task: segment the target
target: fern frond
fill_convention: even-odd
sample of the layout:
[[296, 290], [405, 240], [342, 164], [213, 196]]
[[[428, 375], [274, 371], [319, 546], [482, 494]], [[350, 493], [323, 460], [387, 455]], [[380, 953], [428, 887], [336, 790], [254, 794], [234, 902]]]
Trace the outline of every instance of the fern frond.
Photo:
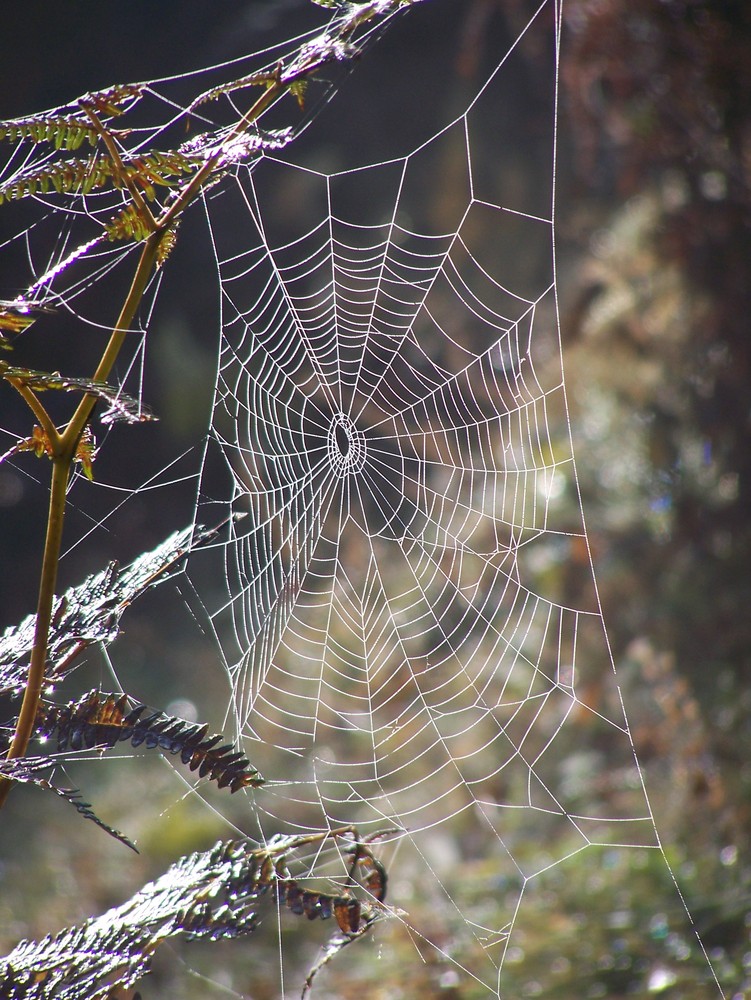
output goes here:
[[154, 151], [142, 156], [128, 158], [124, 160], [125, 173], [130, 179], [141, 187], [148, 198], [153, 200], [155, 196], [154, 185], [173, 186], [178, 179], [186, 177], [203, 165], [203, 159], [175, 150], [162, 152]]
[[38, 732], [48, 738], [56, 734], [59, 751], [97, 748], [101, 750], [112, 749], [120, 742], [129, 742], [132, 746], [165, 751], [175, 756], [201, 777], [215, 781], [219, 788], [228, 787], [233, 793], [244, 787], [259, 787], [265, 781], [241, 752], [235, 750], [233, 744], [222, 744], [222, 734], [208, 736], [208, 726], [195, 724], [140, 704], [129, 710], [127, 695], [103, 694], [94, 690], [76, 702], [64, 706], [42, 701], [37, 719]]
[[[76, 151], [87, 140], [92, 147], [96, 145], [100, 136], [89, 119], [61, 111], [56, 110], [29, 117], [0, 121], [0, 141], [6, 140], [12, 143], [25, 140], [35, 143], [49, 142], [56, 150]], [[112, 87], [85, 95], [78, 101], [79, 107], [91, 106], [104, 118], [117, 117], [124, 113], [124, 105], [135, 103], [143, 94], [143, 84], [126, 84]], [[129, 134], [129, 130], [108, 130], [115, 139], [121, 139]]]
[[[124, 568], [113, 562], [104, 570], [87, 578], [83, 584], [71, 588], [56, 601], [50, 630], [46, 681], [55, 683], [73, 671], [83, 650], [95, 643], [110, 644], [118, 636], [120, 620], [126, 609], [149, 589], [170, 578], [170, 573], [176, 570], [190, 553], [216, 539], [218, 533], [228, 525], [226, 521], [211, 529], [188, 527], [174, 533], [153, 550], [145, 553]], [[31, 614], [17, 626], [8, 628], [0, 636], [0, 694], [18, 694], [23, 690], [34, 640], [35, 616]]]
[[[0, 203], [52, 192], [63, 194], [75, 193], [85, 195], [111, 184], [115, 187], [120, 187], [122, 182], [118, 171], [109, 156], [96, 150], [89, 157], [58, 161], [20, 171], [0, 185]], [[181, 178], [190, 174], [198, 168], [202, 161], [178, 151], [154, 151], [141, 156], [124, 158], [123, 166], [125, 177], [139, 187], [151, 201], [156, 197], [155, 185], [171, 187]]]
[[[37, 391], [51, 390], [84, 392], [106, 402], [110, 408], [101, 418], [103, 423], [111, 423], [119, 420], [133, 424], [155, 419], [152, 414], [144, 410], [138, 401], [116, 388], [105, 383], [84, 378], [63, 376], [58, 372], [52, 373], [8, 365], [10, 364], [0, 361], [0, 378], [21, 383]], [[17, 450], [25, 450], [19, 446]]]
[[[54, 447], [48, 435], [40, 425], [34, 425], [31, 436], [19, 441], [7, 451], [0, 456], [0, 464], [13, 455], [24, 452], [32, 452], [39, 458], [46, 456], [50, 458], [54, 458]], [[76, 446], [74, 457], [74, 461], [80, 464], [86, 478], [93, 482], [93, 465], [98, 452], [95, 439], [90, 427], [86, 426]]]
[[164, 942], [174, 938], [221, 940], [253, 933], [261, 918], [265, 899], [294, 915], [304, 915], [308, 920], [336, 918], [339, 929], [326, 961], [342, 948], [363, 936], [374, 921], [385, 914], [384, 909], [348, 894], [330, 894], [309, 890], [288, 875], [284, 857], [312, 842], [310, 836], [276, 838], [268, 847], [255, 849], [245, 842], [219, 842], [211, 850], [186, 856], [120, 906], [82, 924], [36, 941], [23, 941], [0, 962], [0, 996], [26, 1000], [103, 1000], [119, 988], [128, 988], [150, 970], [151, 955]]
[[132, 203], [125, 206], [104, 228], [110, 241], [120, 241], [131, 240], [135, 242], [140, 242], [148, 238], [152, 229], [144, 223], [143, 217]]
[[314, 980], [319, 972], [335, 958], [344, 948], [358, 939], [362, 935], [341, 932], [332, 936], [327, 943], [320, 957], [309, 971], [305, 981], [301, 995], [301, 1000], [305, 1000], [311, 990]]
[[279, 82], [280, 66], [275, 69], [259, 71], [217, 86], [198, 96], [192, 103], [189, 110], [216, 100], [222, 96], [255, 86], [270, 87]]
[[[26, 758], [0, 760], [0, 775], [17, 782], [34, 784], [43, 789], [49, 790], [70, 804], [86, 819], [91, 821], [111, 836], [138, 853], [137, 849], [127, 837], [101, 820], [93, 811], [90, 803], [83, 801], [79, 789], [63, 788], [53, 783], [41, 773], [57, 766], [55, 761], [47, 757], [24, 757]], [[0, 988], [0, 996], [4, 995]]]
[[0, 202], [18, 200], [40, 194], [45, 195], [53, 191], [59, 194], [68, 193], [87, 194], [106, 185], [113, 178], [113, 166], [109, 158], [96, 151], [86, 158], [60, 161], [30, 168], [18, 172], [0, 185]]
[[0, 300], [0, 347], [5, 348], [10, 347], [10, 343], [3, 330], [12, 335], [21, 333], [34, 323], [37, 317], [31, 314], [32, 307], [27, 305], [5, 300]]
[[106, 117], [116, 117], [124, 113], [124, 105], [129, 104], [131, 108], [141, 98], [146, 85], [139, 83], [114, 85], [99, 91], [92, 92], [82, 96], [78, 101], [79, 106], [92, 106], [98, 115]]
[[169, 257], [175, 247], [177, 240], [177, 235], [181, 221], [179, 217], [164, 234], [157, 251], [156, 265], [157, 269], [161, 268]]
[[91, 123], [85, 119], [68, 116], [59, 116], [54, 114], [0, 122], [0, 139], [15, 143], [23, 138], [35, 143], [50, 142], [55, 149], [76, 150], [87, 140], [92, 147], [97, 143], [98, 136]]
[[304, 110], [305, 104], [305, 96], [308, 86], [309, 81], [305, 79], [301, 79], [292, 83], [289, 88], [289, 93], [297, 100], [300, 110]]

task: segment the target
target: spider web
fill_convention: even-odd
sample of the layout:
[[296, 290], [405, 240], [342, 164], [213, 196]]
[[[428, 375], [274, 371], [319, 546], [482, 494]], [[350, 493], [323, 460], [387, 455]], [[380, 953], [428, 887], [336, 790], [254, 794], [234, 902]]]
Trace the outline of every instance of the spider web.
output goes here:
[[[233, 513], [228, 540], [192, 558], [182, 591], [220, 650], [221, 676], [231, 687], [226, 713], [267, 784], [248, 796], [242, 828], [264, 844], [276, 834], [320, 833], [355, 825], [363, 838], [382, 832], [392, 920], [377, 927], [378, 950], [419, 993], [465, 996], [534, 995], [549, 987], [519, 973], [526, 934], [551, 886], [577, 883], [592, 894], [594, 921], [607, 869], [655, 871], [655, 857], [669, 896], [682, 902], [661, 845], [625, 716], [594, 578], [577, 478], [564, 377], [556, 286], [555, 187], [560, 1], [546, 0], [528, 10], [506, 52], [499, 52], [483, 81], [464, 88], [459, 109], [413, 144], [363, 164], [350, 148], [332, 170], [318, 150], [283, 135], [204, 194], [204, 205], [219, 290], [221, 330], [210, 430], [196, 475], [194, 452], [157, 466], [137, 491], [123, 489], [123, 499], [198, 481], [195, 523], [215, 524]], [[24, 299], [34, 307], [54, 305], [92, 327], [110, 328], [110, 313], [89, 307], [89, 290], [104, 277], [117, 276], [134, 249], [101, 241], [101, 228], [123, 197], [94, 193], [81, 211], [78, 194], [12, 240], [38, 277]], [[147, 110], [129, 142], [132, 150], [170, 141], [197, 112], [181, 78], [149, 84]], [[152, 281], [119, 382], [140, 400], [146, 363], [147, 332], [162, 273]], [[545, 128], [523, 135], [512, 113], [532, 50], [550, 71], [533, 83]], [[684, 933], [656, 951], [650, 990], [672, 985], [673, 967], [702, 945], [684, 914]], [[74, 495], [82, 523], [75, 545], [109, 524], [117, 482], [97, 475], [107, 513]], [[312, 33], [238, 63], [236, 75], [269, 65], [316, 35]], [[350, 861], [334, 846], [332, 870], [342, 879]], [[392, 975], [375, 961], [365, 974], [369, 983]], [[280, 919], [279, 993], [286, 989]], [[209, 571], [218, 556], [224, 564], [218, 588]], [[319, 874], [320, 851], [303, 874]], [[28, 167], [10, 158], [5, 174]]]
[[[662, 851], [619, 695], [591, 565], [570, 436], [559, 335], [554, 247], [557, 72], [540, 85], [548, 106], [547, 131], [533, 140], [534, 155], [549, 171], [532, 189], [508, 183], [492, 161], [515, 136], [488, 135], [515, 97], [527, 43], [547, 48], [550, 67], [557, 66], [561, 6], [542, 3], [458, 116], [414, 147], [377, 162], [326, 171], [305, 155], [268, 153], [205, 201], [221, 291], [221, 342], [210, 438], [200, 485], [199, 521], [232, 511], [242, 516], [224, 547], [225, 597], [210, 612], [232, 688], [231, 714], [254, 762], [271, 779], [254, 802], [260, 837], [277, 830], [324, 830], [351, 823], [366, 835], [391, 827], [391, 868], [400, 879], [390, 898], [424, 962], [438, 962], [445, 987], [474, 983], [477, 995], [501, 995], [528, 895], [558, 869], [580, 879], [626, 848]], [[574, 586], [554, 569], [568, 563], [581, 568]], [[437, 207], [434, 191], [451, 190]]]

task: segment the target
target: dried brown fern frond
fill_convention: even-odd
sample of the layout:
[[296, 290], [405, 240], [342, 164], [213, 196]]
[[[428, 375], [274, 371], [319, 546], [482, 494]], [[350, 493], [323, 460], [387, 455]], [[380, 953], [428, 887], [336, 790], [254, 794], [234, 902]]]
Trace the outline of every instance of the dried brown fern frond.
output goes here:
[[[328, 833], [274, 838], [265, 848], [255, 848], [244, 842], [219, 842], [209, 851], [184, 857], [122, 905], [84, 923], [38, 941], [23, 941], [0, 962], [0, 998], [7, 1000], [97, 1000], [110, 996], [116, 988], [128, 988], [149, 971], [152, 954], [164, 941], [178, 937], [217, 940], [251, 934], [260, 921], [265, 898], [278, 905], [268, 908], [275, 913], [280, 909], [309, 920], [335, 918], [338, 929], [303, 987], [304, 996], [318, 969], [343, 948], [363, 936], [375, 920], [387, 912], [378, 901], [360, 899], [350, 892], [332, 894], [308, 889], [288, 873], [287, 859], [314, 843], [340, 836], [356, 836], [350, 828]], [[370, 856], [370, 847], [357, 843], [353, 849], [360, 856]]]
[[58, 751], [98, 748], [102, 751], [113, 748], [120, 742], [127, 742], [134, 746], [161, 750], [176, 756], [200, 777], [215, 781], [220, 788], [228, 787], [233, 793], [244, 787], [257, 787], [263, 784], [264, 779], [241, 752], [225, 742], [221, 734], [208, 736], [208, 726], [189, 722], [138, 703], [130, 709], [128, 695], [104, 694], [94, 690], [75, 702], [62, 705], [44, 701], [40, 705], [37, 720], [37, 732], [46, 739], [56, 735]]

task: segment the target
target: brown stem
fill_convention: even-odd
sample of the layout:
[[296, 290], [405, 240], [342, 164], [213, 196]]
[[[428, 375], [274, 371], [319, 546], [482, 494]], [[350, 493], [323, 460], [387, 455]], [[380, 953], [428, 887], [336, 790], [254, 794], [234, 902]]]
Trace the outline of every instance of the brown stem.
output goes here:
[[[16, 385], [39, 420], [51, 443], [53, 467], [49, 512], [37, 610], [33, 650], [20, 714], [8, 757], [17, 758], [25, 754], [33, 731], [44, 678], [62, 534], [67, 486], [76, 447], [96, 404], [96, 397], [85, 394], [62, 433], [58, 433], [34, 393], [23, 386]], [[199, 192], [225, 156], [223, 147], [208, 158], [175, 199], [156, 220], [129, 179], [116, 147], [92, 109], [84, 105], [84, 109], [104, 142], [120, 180], [125, 183], [137, 208], [152, 231], [145, 241], [127, 297], [92, 380], [106, 382], [122, 347], [155, 265], [161, 243], [174, 222]], [[313, 60], [309, 65], [300, 67], [286, 78], [281, 75], [258, 99], [232, 130], [224, 144], [239, 136], [288, 90], [292, 83], [309, 77], [326, 62]], [[6, 800], [13, 781], [0, 777], [0, 809]]]
[[[143, 247], [130, 289], [108, 343], [91, 381], [106, 382], [127, 335], [153, 269], [164, 233], [161, 229], [149, 235]], [[62, 445], [73, 454], [78, 441], [92, 413], [97, 401], [96, 396], [84, 395], [76, 410], [61, 436]]]
[[[7, 757], [12, 759], [24, 756], [32, 735], [43, 684], [62, 535], [67, 487], [71, 461], [70, 456], [54, 457], [47, 528], [37, 608], [34, 642], [24, 696], [15, 733]], [[13, 782], [3, 777], [0, 781], [0, 808], [4, 804]]]

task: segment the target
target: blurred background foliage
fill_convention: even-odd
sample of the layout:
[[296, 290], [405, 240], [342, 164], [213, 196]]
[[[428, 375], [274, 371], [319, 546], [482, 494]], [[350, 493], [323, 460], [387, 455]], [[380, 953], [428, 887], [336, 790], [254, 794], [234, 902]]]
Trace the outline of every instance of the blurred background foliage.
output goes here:
[[[564, 360], [579, 481], [603, 608], [630, 724], [663, 844], [728, 997], [751, 995], [751, 573], [751, 371], [751, 9], [745, 0], [564, 0], [557, 189], [557, 254]], [[140, 762], [138, 781], [123, 780], [129, 761], [90, 765], [85, 792], [106, 819], [140, 841], [139, 860], [30, 788], [15, 792], [0, 824], [0, 953], [22, 936], [40, 935], [115, 904], [180, 854], [228, 835], [227, 820], [243, 826], [242, 803], [208, 796], [217, 813], [185, 795], [173, 770]], [[504, 987], [507, 997], [705, 997], [714, 994], [674, 893], [654, 894], [665, 873], [660, 857], [610, 848], [551, 868], [523, 894], [524, 918], [506, 956]], [[305, 0], [233, 0], [219, 6], [195, 0], [99, 5], [8, 0], [4, 13], [7, 47], [0, 65], [0, 117], [20, 116], [116, 81], [155, 77], [222, 60], [303, 30], [316, 19]], [[414, 146], [414, 135], [453, 114], [529, 17], [527, 0], [430, 0], [399, 23], [368, 56], [301, 142], [321, 169], [335, 169], [347, 147], [363, 162]], [[118, 431], [101, 460], [103, 477], [116, 467], [123, 485], [135, 485], [197, 440], [208, 408], [216, 330], [214, 291], [199, 275], [210, 263], [192, 243], [187, 223], [172, 265], [197, 278], [165, 283], [151, 339], [145, 399], [161, 415], [160, 425]], [[128, 690], [161, 708], [182, 697], [218, 728], [229, 691], [205, 686], [213, 651], [199, 644], [178, 592], [151, 596], [131, 613], [113, 657]], [[484, 997], [423, 945], [383, 927], [373, 948], [361, 943], [325, 974], [327, 995], [337, 997]], [[0, 617], [9, 625], [31, 610], [43, 527], [44, 488], [8, 466], [0, 469]], [[171, 995], [179, 974], [181, 995], [213, 995], [217, 983], [261, 1000], [280, 993], [274, 920], [231, 973], [229, 945], [196, 947], [160, 960], [146, 996]], [[129, 558], [189, 520], [192, 494], [174, 500], [140, 492], [88, 543], [73, 550], [63, 564], [65, 586], [114, 557]], [[457, 859], [452, 892], [495, 909], [515, 906], [521, 888], [498, 881], [491, 860], [450, 851]], [[28, 348], [71, 375], [86, 372], [91, 351], [74, 323]], [[532, 42], [523, 48], [528, 72], [502, 128], [534, 127], [540, 111], [534, 80], [551, 71]], [[539, 568], [574, 605], [588, 570], [587, 553], [575, 549]], [[541, 184], [551, 164], [527, 161], [521, 137], [494, 166], [509, 184]], [[615, 793], [587, 782], [589, 747], [571, 745], [566, 767], [588, 798]], [[430, 887], [413, 885], [415, 922], [430, 926]], [[302, 968], [318, 943], [295, 921], [284, 927], [285, 942], [306, 941]], [[585, 669], [588, 705], [606, 697], [606, 680]], [[112, 687], [106, 662], [87, 666], [92, 683]], [[430, 193], [439, 218], [452, 191], [438, 184]], [[106, 489], [88, 512], [101, 517], [113, 504]], [[0, 403], [4, 427], [13, 424], [15, 399]], [[3, 277], [3, 295], [13, 295], [15, 275]], [[12, 231], [12, 205], [0, 229]], [[72, 513], [71, 537], [84, 534]]]

